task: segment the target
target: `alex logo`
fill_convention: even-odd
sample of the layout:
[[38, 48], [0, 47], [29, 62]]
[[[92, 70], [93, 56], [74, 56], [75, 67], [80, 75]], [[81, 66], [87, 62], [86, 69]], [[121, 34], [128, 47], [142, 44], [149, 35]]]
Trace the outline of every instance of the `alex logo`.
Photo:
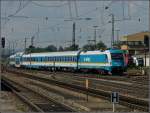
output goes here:
[[84, 62], [90, 62], [90, 58], [89, 57], [85, 57], [87, 58], [84, 58]]

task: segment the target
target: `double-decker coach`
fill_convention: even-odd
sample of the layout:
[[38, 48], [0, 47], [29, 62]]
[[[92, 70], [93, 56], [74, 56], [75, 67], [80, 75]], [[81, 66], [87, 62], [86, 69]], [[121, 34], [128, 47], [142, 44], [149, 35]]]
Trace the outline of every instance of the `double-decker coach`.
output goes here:
[[[110, 73], [110, 74], [118, 72], [124, 72], [126, 69], [126, 65], [124, 57], [124, 53], [122, 50], [114, 49], [109, 49], [111, 50], [99, 51], [101, 50], [89, 51], [75, 51], [57, 52], [52, 52], [40, 53], [36, 53], [22, 54], [22, 56], [20, 55], [10, 56], [10, 58], [14, 59], [15, 61], [16, 62], [11, 61], [10, 64], [15, 63], [15, 67], [23, 67], [41, 69], [48, 69], [53, 70], [54, 68], [58, 70], [89, 70], [87, 71], [95, 70], [101, 73]], [[14, 58], [11, 57], [16, 57]]]

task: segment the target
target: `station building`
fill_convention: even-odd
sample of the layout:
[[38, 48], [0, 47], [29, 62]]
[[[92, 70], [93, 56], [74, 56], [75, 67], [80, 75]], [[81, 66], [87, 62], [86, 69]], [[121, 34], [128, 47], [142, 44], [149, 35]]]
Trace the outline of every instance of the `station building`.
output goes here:
[[147, 32], [141, 32], [125, 36], [121, 37], [120, 42], [120, 47], [121, 49], [126, 50], [128, 51], [130, 55], [135, 56], [138, 58], [139, 56], [139, 58], [143, 58], [145, 62], [145, 58], [146, 60], [146, 65], [144, 61], [144, 65], [148, 66], [150, 65], [149, 58], [150, 57], [149, 52], [149, 46], [150, 36], [150, 32], [146, 31]]

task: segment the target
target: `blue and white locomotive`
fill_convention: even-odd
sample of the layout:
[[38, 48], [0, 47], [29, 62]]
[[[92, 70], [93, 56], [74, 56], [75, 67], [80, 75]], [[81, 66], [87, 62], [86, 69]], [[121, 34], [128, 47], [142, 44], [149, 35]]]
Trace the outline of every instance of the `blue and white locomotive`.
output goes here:
[[55, 52], [37, 53], [28, 53], [30, 54], [17, 53], [14, 55], [10, 56], [10, 65], [17, 67], [35, 68], [38, 69], [50, 69], [50, 70], [55, 68], [57, 69], [64, 70], [68, 69], [75, 70], [95, 70], [101, 73], [108, 73], [123, 72], [126, 70], [126, 66], [124, 57], [124, 53], [122, 50], [114, 49], [109, 49], [111, 50], [99, 51], [101, 50], [89, 51], [73, 51], [59, 52]]

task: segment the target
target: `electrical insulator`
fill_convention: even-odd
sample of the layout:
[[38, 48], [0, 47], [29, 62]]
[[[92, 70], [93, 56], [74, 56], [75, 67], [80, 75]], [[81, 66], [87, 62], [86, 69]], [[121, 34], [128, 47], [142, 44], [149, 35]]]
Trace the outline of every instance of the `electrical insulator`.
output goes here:
[[2, 48], [6, 47], [5, 46], [5, 37], [2, 37], [1, 44], [2, 44]]

